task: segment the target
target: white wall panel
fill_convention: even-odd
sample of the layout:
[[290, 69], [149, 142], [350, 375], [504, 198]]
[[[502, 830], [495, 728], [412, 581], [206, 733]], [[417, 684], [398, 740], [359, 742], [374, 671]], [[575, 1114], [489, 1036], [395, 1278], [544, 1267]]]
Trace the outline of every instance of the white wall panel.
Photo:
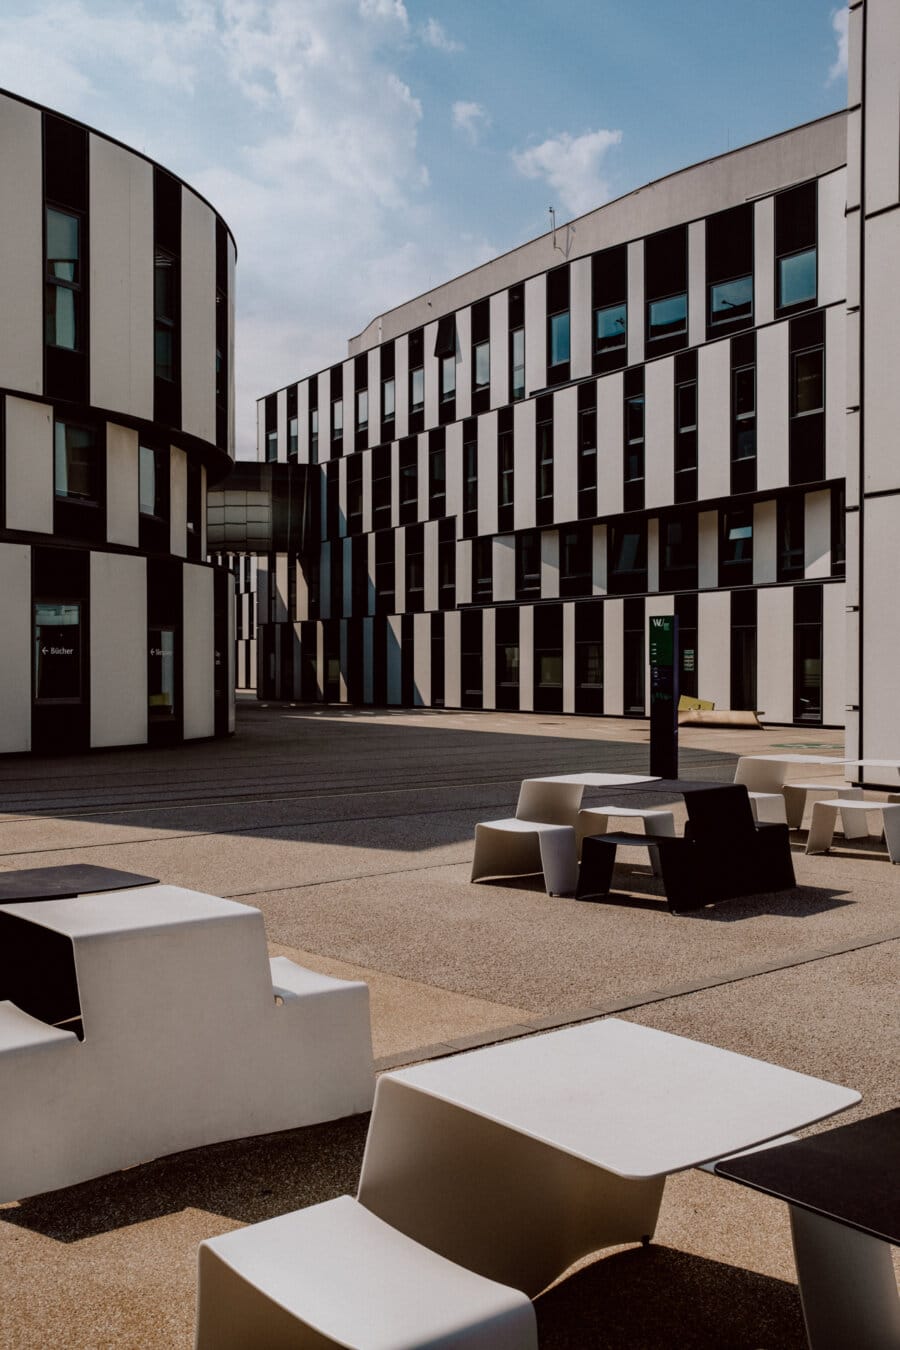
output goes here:
[[674, 358], [670, 356], [649, 363], [645, 368], [645, 504], [647, 509], [671, 504], [674, 500]]
[[395, 600], [394, 607], [396, 615], [402, 615], [406, 608], [406, 579], [405, 556], [405, 540], [406, 528], [399, 528], [394, 533]]
[[776, 582], [777, 576], [777, 502], [773, 499], [754, 503], [753, 510], [753, 582], [757, 585]]
[[200, 521], [200, 554], [202, 558], [206, 558], [208, 553], [207, 540], [207, 513], [205, 506], [208, 491], [207, 484], [207, 471], [205, 465], [200, 466], [200, 498], [201, 502]]
[[[0, 705], [4, 713], [0, 719], [0, 753], [24, 752], [31, 749], [32, 681], [32, 604], [31, 549], [27, 545], [0, 543], [0, 575], [4, 579], [0, 591], [0, 631], [4, 635], [0, 647]], [[2, 121], [4, 100], [0, 100], [0, 125]], [[145, 635], [140, 650], [145, 651]]]
[[817, 252], [818, 278], [817, 301], [820, 306], [827, 306], [846, 299], [847, 243], [844, 219], [846, 196], [846, 169], [842, 168], [820, 179], [818, 185], [818, 245]]
[[698, 469], [699, 495], [701, 499], [725, 496], [730, 493], [731, 370], [730, 341], [724, 340], [701, 347], [698, 353]]
[[608, 587], [607, 574], [608, 569], [607, 550], [607, 527], [604, 523], [593, 526], [592, 537], [592, 595], [605, 595]]
[[806, 579], [821, 579], [831, 576], [831, 490], [824, 490], [805, 494], [804, 565]]
[[413, 639], [414, 643], [413, 662], [414, 702], [416, 706], [430, 706], [431, 700], [431, 617], [429, 613], [413, 615]]
[[354, 372], [355, 364], [352, 359], [342, 362], [342, 390], [344, 431], [343, 440], [343, 451], [345, 455], [353, 452], [355, 448], [356, 415], [355, 380]]
[[439, 582], [438, 561], [439, 539], [439, 521], [425, 522], [423, 529], [424, 551], [424, 606], [426, 611], [432, 611], [438, 609], [439, 603]]
[[191, 191], [182, 187], [181, 327], [182, 427], [187, 432], [214, 444], [216, 439], [215, 377], [216, 327], [216, 228], [214, 212]]
[[283, 388], [276, 393], [276, 422], [277, 456], [278, 462], [287, 462], [287, 389]]
[[406, 334], [395, 340], [394, 346], [395, 364], [395, 435], [398, 439], [405, 437], [408, 433], [409, 386], [408, 340]]
[[531, 400], [514, 404], [514, 457], [515, 461], [514, 490], [514, 526], [517, 530], [534, 526], [536, 518], [535, 496], [536, 492], [535, 475], [536, 446], [535, 441], [535, 403]]
[[478, 479], [477, 483], [478, 525], [478, 535], [495, 534], [498, 527], [498, 456], [497, 415], [495, 411], [480, 415], [478, 422]]
[[6, 400], [6, 524], [9, 529], [52, 534], [54, 499], [54, 455], [52, 411], [48, 406], [29, 400], [8, 396]]
[[897, 589], [900, 576], [900, 496], [888, 496], [868, 500], [866, 507], [863, 565], [863, 752], [867, 757], [900, 758], [900, 719], [897, 714], [897, 680], [893, 675], [900, 667], [900, 630], [894, 620], [897, 610]]
[[648, 518], [647, 527], [647, 571], [648, 575], [647, 588], [650, 592], [658, 591], [660, 586], [659, 574], [660, 570], [660, 544], [659, 540], [660, 532], [660, 524], [657, 517]]
[[387, 621], [387, 640], [386, 645], [387, 667], [387, 701], [389, 705], [399, 705], [402, 701], [401, 627], [401, 615], [391, 615]]
[[372, 481], [373, 455], [371, 451], [364, 451], [362, 457], [362, 529], [364, 533], [369, 533], [372, 529]]
[[187, 552], [187, 457], [184, 451], [175, 446], [170, 446], [170, 550], [173, 555], [184, 557]]
[[228, 388], [227, 392], [228, 406], [227, 434], [228, 442], [225, 448], [233, 459], [235, 452], [235, 340], [234, 333], [235, 311], [235, 293], [236, 250], [233, 241], [227, 235], [226, 254], [227, 277], [229, 302], [228, 307], [227, 340], [228, 348]]
[[257, 448], [256, 459], [259, 461], [264, 461], [266, 457], [265, 403], [265, 399], [259, 399], [256, 404], [257, 422]]
[[331, 456], [331, 411], [330, 388], [330, 371], [324, 371], [319, 374], [317, 391], [318, 405], [318, 459], [320, 463], [329, 460]]
[[482, 613], [482, 649], [483, 653], [482, 664], [482, 707], [490, 711], [496, 708], [496, 611], [492, 608], [485, 608]]
[[368, 415], [368, 426], [367, 447], [373, 447], [380, 443], [381, 411], [380, 348], [376, 347], [369, 351], [367, 361]]
[[40, 395], [43, 385], [42, 117], [39, 110], [0, 94], [0, 164], [5, 185], [0, 199], [0, 385]]
[[519, 608], [519, 658], [520, 662], [519, 675], [520, 682], [519, 693], [519, 707], [521, 711], [532, 711], [534, 707], [534, 606], [522, 604]]
[[183, 678], [184, 738], [188, 739], [214, 735], [214, 575], [212, 567], [185, 564], [183, 570]]
[[106, 430], [107, 467], [106, 471], [107, 511], [107, 538], [109, 542], [134, 547], [139, 545], [139, 443], [137, 431], [114, 423], [107, 423]]
[[90, 599], [91, 747], [146, 743], [148, 714], [147, 653], [147, 594], [146, 561], [143, 557], [92, 551], [90, 557]]
[[493, 575], [493, 597], [495, 602], [513, 601], [515, 597], [515, 537], [511, 535], [502, 535], [494, 537], [492, 549]]
[[544, 529], [541, 533], [540, 538], [541, 560], [541, 581], [540, 594], [542, 599], [554, 599], [559, 597], [559, 534], [557, 530]]
[[714, 588], [718, 586], [718, 511], [700, 511], [698, 517], [698, 583], [700, 588]]
[[628, 287], [627, 291], [628, 365], [640, 364], [644, 359], [644, 241], [640, 239], [628, 243], [627, 250]]
[[424, 410], [424, 426], [428, 428], [438, 425], [439, 387], [439, 362], [434, 353], [438, 325], [436, 321], [424, 326], [424, 379], [425, 387]]
[[767, 722], [789, 723], [793, 721], [793, 586], [762, 588], [757, 595], [757, 704]]
[[900, 197], [900, 118], [898, 114], [898, 54], [900, 50], [900, 9], [895, 0], [866, 0], [867, 39], [865, 57], [865, 95], [867, 132], [864, 145], [865, 163], [865, 212], [869, 214], [897, 204]]
[[698, 596], [698, 693], [701, 698], [714, 701], [718, 709], [730, 709], [730, 591], [716, 591], [702, 594]]
[[754, 204], [754, 318], [757, 325], [770, 324], [774, 317], [774, 273], [775, 265], [774, 242], [774, 198], [768, 196]]
[[459, 707], [461, 703], [461, 615], [459, 610], [446, 611], [444, 620], [445, 688], [445, 707]]
[[789, 482], [789, 334], [787, 321], [760, 330], [757, 334], [757, 488], [761, 490], [779, 487]]
[[455, 413], [457, 419], [470, 416], [472, 403], [472, 355], [471, 332], [471, 308], [465, 307], [456, 312], [456, 351], [457, 355]]
[[688, 227], [688, 308], [689, 342], [690, 346], [700, 346], [706, 339], [706, 278], [705, 219], [692, 221]]
[[826, 385], [825, 392], [826, 478], [843, 477], [847, 469], [846, 457], [847, 407], [849, 403], [846, 385], [847, 355], [846, 343], [847, 317], [843, 307], [835, 306], [826, 311]]
[[888, 279], [894, 278], [900, 256], [900, 209], [866, 222], [865, 325], [865, 492], [873, 492], [900, 488], [900, 456], [897, 452], [897, 432], [900, 425], [900, 373], [898, 369], [897, 306], [897, 283], [887, 284]]
[[490, 402], [492, 408], [507, 405], [509, 392], [509, 348], [508, 325], [508, 292], [504, 290], [490, 296]]
[[604, 602], [603, 613], [604, 714], [612, 716], [624, 714], [624, 673], [623, 662], [624, 640], [624, 601], [618, 598]]
[[593, 325], [592, 302], [592, 266], [590, 257], [574, 259], [570, 265], [570, 300], [571, 354], [570, 373], [572, 379], [579, 379], [590, 375], [592, 369]]
[[577, 386], [571, 386], [554, 394], [554, 522], [561, 523], [575, 521], [578, 516], [578, 485]]
[[542, 273], [525, 281], [524, 301], [525, 311], [525, 342], [526, 394], [544, 388], [547, 382], [546, 325], [546, 275]]
[[154, 331], [153, 286], [153, 167], [149, 162], [102, 137], [90, 135], [90, 354], [91, 404], [149, 420], [153, 418]]
[[823, 586], [823, 720], [825, 724], [844, 726], [846, 714], [845, 672], [848, 652], [845, 618], [845, 586], [840, 583]]
[[623, 438], [624, 434], [623, 389], [623, 377], [619, 371], [597, 380], [597, 449], [598, 515], [611, 515], [620, 513], [623, 509]]

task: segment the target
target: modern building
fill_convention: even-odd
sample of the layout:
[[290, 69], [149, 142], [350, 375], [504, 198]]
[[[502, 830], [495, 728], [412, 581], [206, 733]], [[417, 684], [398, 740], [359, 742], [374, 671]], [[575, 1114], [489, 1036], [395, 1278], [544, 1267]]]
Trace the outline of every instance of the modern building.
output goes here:
[[900, 570], [900, 506], [898, 301], [900, 12], [886, 0], [851, 5], [850, 104], [842, 112], [672, 174], [381, 315], [349, 343], [349, 357], [259, 400], [258, 458], [290, 466], [319, 515], [287, 548], [256, 559], [256, 610], [240, 640], [246, 667], [254, 643], [260, 696], [343, 702], [638, 715], [648, 712], [648, 623], [654, 615], [677, 614], [681, 637], [681, 690], [730, 708], [759, 708], [772, 723], [847, 727], [849, 753], [900, 755], [893, 666], [900, 654], [891, 598]]
[[166, 170], [109, 137], [8, 93], [0, 96], [0, 497], [0, 751], [48, 751], [173, 742], [228, 733], [234, 727], [231, 578], [207, 562], [206, 489], [231, 468], [233, 437], [232, 347], [235, 246], [227, 226], [206, 201]]

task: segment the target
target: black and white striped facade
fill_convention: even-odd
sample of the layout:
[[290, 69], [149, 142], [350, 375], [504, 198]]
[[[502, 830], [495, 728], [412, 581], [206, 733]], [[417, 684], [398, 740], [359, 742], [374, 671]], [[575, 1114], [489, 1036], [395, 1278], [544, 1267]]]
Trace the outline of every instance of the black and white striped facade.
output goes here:
[[230, 470], [233, 452], [233, 309], [235, 246], [226, 225], [206, 201], [148, 158], [87, 127], [12, 95], [0, 94], [0, 633], [0, 752], [55, 751], [188, 740], [233, 730], [233, 621], [230, 577], [207, 562], [206, 488]]
[[318, 465], [322, 542], [317, 555], [277, 555], [260, 564], [258, 627], [260, 693], [356, 702], [640, 715], [648, 711], [647, 626], [652, 615], [678, 613], [682, 640], [682, 690], [730, 707], [762, 708], [771, 722], [844, 722], [845, 230], [846, 126], [839, 114], [662, 179], [382, 316], [350, 343], [350, 359], [259, 401], [259, 457]]

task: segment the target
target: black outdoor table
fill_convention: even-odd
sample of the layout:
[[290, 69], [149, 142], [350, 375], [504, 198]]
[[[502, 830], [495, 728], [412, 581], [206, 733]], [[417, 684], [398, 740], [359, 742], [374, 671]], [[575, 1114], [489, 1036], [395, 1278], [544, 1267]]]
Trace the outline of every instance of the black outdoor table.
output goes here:
[[604, 899], [610, 891], [617, 847], [638, 843], [657, 849], [667, 904], [673, 914], [698, 909], [713, 903], [749, 895], [793, 888], [795, 883], [787, 826], [754, 821], [748, 790], [744, 785], [680, 779], [659, 779], [620, 791], [684, 797], [688, 818], [683, 837], [610, 833], [584, 837], [576, 899]]
[[16, 902], [67, 898], [79, 895], [156, 884], [156, 878], [105, 867], [83, 864], [39, 868], [21, 869], [0, 873], [0, 904]]
[[806, 1138], [715, 1163], [715, 1173], [784, 1201], [789, 1205], [795, 1258], [808, 1340], [812, 1350], [838, 1350], [838, 1346], [862, 1350], [882, 1350], [900, 1346], [900, 1308], [889, 1244], [900, 1245], [900, 1107], [895, 1109]]

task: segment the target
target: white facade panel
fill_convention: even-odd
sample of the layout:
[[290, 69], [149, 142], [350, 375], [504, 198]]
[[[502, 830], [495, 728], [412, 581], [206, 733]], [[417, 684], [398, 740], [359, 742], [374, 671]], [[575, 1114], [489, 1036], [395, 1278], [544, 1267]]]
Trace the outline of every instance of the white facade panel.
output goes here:
[[623, 662], [624, 640], [624, 601], [618, 598], [604, 602], [603, 621], [604, 714], [610, 716], [622, 715], [624, 711], [624, 673]]
[[754, 320], [757, 325], [770, 324], [774, 318], [774, 284], [775, 262], [774, 227], [774, 197], [768, 196], [754, 203]]
[[845, 673], [848, 653], [851, 649], [847, 643], [845, 601], [845, 586], [840, 583], [823, 586], [823, 721], [826, 725], [843, 726], [846, 715]]
[[700, 589], [718, 587], [718, 511], [700, 511], [698, 515], [698, 582]]
[[91, 403], [99, 407], [123, 412], [148, 420], [153, 420], [154, 330], [153, 265], [153, 167], [149, 162], [102, 137], [90, 135], [90, 355]]
[[431, 616], [427, 613], [413, 615], [413, 666], [414, 702], [416, 706], [431, 706]]
[[471, 308], [465, 307], [456, 313], [456, 348], [457, 358], [455, 388], [455, 414], [457, 418], [464, 418], [471, 415], [472, 397], [472, 378]]
[[533, 711], [534, 705], [534, 606], [522, 604], [519, 608], [519, 707], [521, 711]]
[[494, 538], [492, 548], [493, 576], [493, 597], [495, 602], [506, 602], [515, 600], [515, 537], [511, 535], [502, 535]]
[[605, 523], [593, 526], [592, 537], [592, 595], [606, 595], [608, 587], [607, 530]]
[[670, 356], [649, 363], [645, 369], [645, 505], [647, 509], [671, 504], [674, 500], [674, 359]]
[[49, 406], [8, 395], [5, 408], [6, 426], [6, 524], [9, 529], [51, 534], [53, 530], [54, 487], [54, 433], [52, 411]]
[[524, 290], [526, 394], [546, 387], [547, 356], [546, 347], [546, 274], [527, 279]]
[[504, 290], [492, 295], [490, 300], [490, 403], [492, 408], [503, 406], [508, 402], [509, 392], [509, 375], [508, 292]]
[[570, 330], [571, 334], [570, 373], [572, 380], [589, 376], [592, 369], [593, 324], [592, 305], [592, 266], [590, 257], [574, 259], [570, 265]]
[[424, 559], [424, 607], [426, 611], [432, 611], [437, 609], [439, 604], [439, 584], [438, 561], [439, 535], [439, 521], [425, 522], [423, 529]]
[[867, 215], [897, 204], [900, 199], [900, 118], [898, 114], [898, 90], [897, 67], [900, 50], [900, 9], [895, 0], [866, 0], [867, 38], [865, 56], [865, 88], [867, 132], [864, 145], [865, 199], [864, 207]]
[[689, 344], [693, 346], [700, 346], [706, 339], [706, 254], [705, 243], [706, 228], [705, 219], [692, 221], [688, 227], [688, 310]]
[[496, 610], [492, 608], [485, 608], [482, 613], [483, 624], [482, 629], [482, 705], [485, 710], [492, 710], [496, 708]]
[[793, 587], [765, 587], [757, 593], [757, 703], [767, 722], [790, 723], [793, 719]]
[[478, 420], [478, 474], [477, 489], [478, 511], [478, 535], [495, 534], [498, 527], [498, 445], [496, 412], [490, 412], [480, 416]]
[[146, 743], [148, 716], [147, 596], [146, 560], [141, 557], [93, 551], [90, 556], [90, 596], [92, 621], [90, 625], [91, 717], [91, 747]]
[[[0, 591], [0, 631], [4, 635], [0, 647], [0, 705], [4, 713], [0, 720], [0, 753], [24, 752], [31, 749], [32, 681], [32, 634], [33, 630], [31, 561], [31, 548], [25, 545], [0, 542], [0, 575], [4, 579]], [[145, 635], [142, 639], [141, 651], [145, 650]]]
[[469, 539], [457, 540], [456, 547], [456, 605], [464, 605], [472, 602], [472, 558], [473, 542]]
[[700, 347], [698, 354], [698, 478], [700, 499], [730, 495], [731, 371], [730, 341], [723, 340]]
[[424, 404], [424, 423], [428, 428], [438, 424], [439, 391], [439, 362], [434, 353], [438, 325], [436, 321], [424, 326], [424, 383], [425, 387]]
[[535, 476], [536, 472], [535, 409], [534, 400], [514, 404], [514, 439], [515, 471], [514, 496], [514, 525], [517, 530], [534, 527], [536, 518], [536, 491]]
[[818, 243], [817, 254], [818, 276], [817, 303], [824, 307], [846, 299], [847, 245], [844, 217], [846, 197], [846, 169], [840, 169], [821, 178], [818, 184]]
[[760, 330], [757, 334], [757, 489], [762, 490], [779, 487], [789, 482], [789, 329], [787, 321]]
[[183, 681], [184, 739], [213, 736], [215, 725], [214, 694], [214, 575], [211, 567], [185, 564], [183, 570]]
[[542, 599], [555, 599], [559, 597], [559, 533], [555, 530], [542, 530], [540, 537], [541, 559], [541, 575], [540, 594]]
[[139, 443], [137, 431], [111, 423], [106, 424], [106, 446], [107, 538], [109, 542], [134, 547], [139, 545]]
[[846, 344], [847, 316], [843, 307], [835, 306], [826, 311], [825, 422], [826, 448], [826, 478], [843, 477], [846, 471], [847, 395], [846, 383], [847, 353]]
[[287, 462], [287, 389], [283, 388], [276, 393], [276, 424], [277, 454], [278, 462]]
[[394, 345], [395, 373], [395, 437], [404, 438], [408, 432], [409, 394], [409, 373], [408, 340], [406, 335], [396, 339]]
[[627, 295], [628, 365], [640, 364], [644, 359], [644, 249], [643, 238], [629, 243], [627, 247], [627, 270], [628, 274]]
[[576, 520], [578, 515], [578, 483], [577, 386], [572, 386], [557, 392], [554, 396], [554, 522], [563, 523]]
[[887, 280], [895, 276], [900, 256], [900, 209], [866, 221], [865, 318], [865, 492], [873, 492], [900, 489], [900, 454], [896, 453], [897, 430], [900, 425], [900, 380], [897, 361], [897, 284], [887, 284]]
[[41, 225], [43, 214], [42, 155], [42, 118], [39, 110], [0, 94], [0, 159], [5, 187], [0, 196], [0, 315], [0, 386], [40, 395], [43, 387], [43, 249]]
[[386, 646], [387, 668], [387, 703], [394, 706], [402, 704], [402, 666], [401, 653], [402, 649], [401, 626], [401, 615], [389, 616], [387, 623], [387, 639]]
[[804, 563], [804, 577], [809, 580], [828, 578], [831, 574], [831, 490], [824, 490], [805, 494]]
[[183, 558], [187, 553], [187, 457], [184, 451], [175, 446], [170, 446], [170, 550], [173, 555]]
[[445, 707], [459, 707], [461, 703], [461, 617], [459, 610], [446, 612], [444, 617]]
[[753, 582], [757, 585], [776, 582], [777, 576], [777, 505], [775, 499], [753, 503]]
[[659, 575], [660, 569], [660, 544], [659, 540], [660, 532], [660, 523], [658, 518], [652, 517], [647, 521], [647, 588], [649, 592], [659, 591], [660, 583]]
[[368, 411], [368, 432], [367, 443], [368, 447], [373, 447], [380, 443], [381, 409], [380, 348], [374, 348], [368, 353], [367, 364]]
[[215, 370], [216, 338], [216, 220], [214, 212], [190, 190], [182, 187], [181, 327], [182, 427], [188, 433], [214, 444], [216, 440]]
[[715, 591], [700, 594], [698, 598], [698, 692], [700, 698], [713, 701], [718, 709], [730, 709], [731, 692], [730, 684], [730, 591]]
[[598, 379], [597, 388], [597, 451], [598, 515], [611, 515], [620, 513], [623, 509], [623, 442], [624, 432], [623, 377], [620, 371]]
[[863, 754], [869, 757], [900, 758], [900, 719], [897, 715], [897, 682], [887, 674], [900, 668], [900, 633], [893, 619], [897, 609], [897, 587], [900, 576], [900, 497], [889, 496], [869, 500], [866, 505], [865, 530], [863, 553], [862, 641], [863, 697]]

